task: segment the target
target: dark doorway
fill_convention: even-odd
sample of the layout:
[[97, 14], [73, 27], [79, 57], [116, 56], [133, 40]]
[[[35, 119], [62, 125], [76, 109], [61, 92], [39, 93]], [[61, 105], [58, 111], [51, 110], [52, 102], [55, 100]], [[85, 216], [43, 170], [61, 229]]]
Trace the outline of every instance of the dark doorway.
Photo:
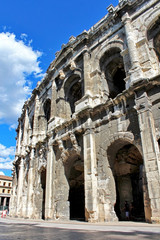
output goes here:
[[79, 158], [75, 160], [72, 167], [71, 166], [69, 181], [70, 188], [69, 193], [70, 211], [70, 218], [71, 220], [75, 220], [84, 221], [85, 219], [85, 205], [84, 186], [84, 164]]
[[72, 187], [71, 186], [69, 194], [70, 208], [70, 218], [71, 220], [75, 220], [84, 221], [85, 220], [84, 209], [84, 186], [82, 185], [78, 186]]
[[141, 167], [143, 166], [140, 166], [139, 172], [131, 174], [131, 180], [132, 188], [133, 200], [132, 204], [133, 210], [132, 210], [133, 212], [134, 213], [130, 214], [134, 216], [131, 216], [131, 220], [142, 221], [146, 220], [145, 219], [144, 212], [144, 204], [143, 197], [142, 180], [142, 174]]
[[45, 219], [45, 199], [46, 185], [46, 169], [42, 169], [41, 174], [41, 180], [42, 194], [42, 219]]
[[114, 167], [114, 173], [116, 188], [116, 198], [115, 211], [118, 218], [120, 220], [125, 221], [123, 220], [128, 220], [128, 218], [126, 219], [125, 211], [124, 207], [125, 205], [125, 201], [127, 201], [129, 205], [129, 220], [134, 221], [145, 221], [144, 207], [143, 192], [143, 181], [142, 177], [143, 177], [142, 171], [143, 167], [143, 162], [141, 154], [135, 146], [131, 144], [128, 144], [117, 151]]

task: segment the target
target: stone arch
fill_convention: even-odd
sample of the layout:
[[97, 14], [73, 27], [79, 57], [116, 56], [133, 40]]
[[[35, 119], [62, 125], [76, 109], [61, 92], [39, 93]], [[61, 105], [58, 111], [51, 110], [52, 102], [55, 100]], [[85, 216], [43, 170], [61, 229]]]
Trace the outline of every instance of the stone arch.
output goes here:
[[70, 219], [73, 220], [77, 220], [84, 221], [85, 219], [85, 206], [84, 187], [84, 164], [83, 159], [80, 155], [76, 154], [70, 154], [70, 156], [64, 165], [65, 167], [65, 172], [69, 187], [69, 192], [68, 196], [69, 206]]
[[143, 183], [144, 185], [143, 176], [143, 160], [142, 155], [134, 143], [132, 135], [122, 138], [118, 138], [111, 141], [109, 147], [108, 145], [107, 154], [109, 163], [109, 167], [111, 168], [115, 183], [114, 182], [116, 196], [115, 211], [119, 220], [125, 220], [125, 212], [121, 210], [124, 208], [125, 201], [128, 201], [130, 207], [132, 203], [132, 209], [130, 213], [130, 220], [135, 220], [140, 221], [144, 220], [144, 202]]
[[[125, 82], [124, 80], [126, 77], [123, 60], [123, 57], [121, 56], [122, 46], [118, 41], [118, 44], [112, 43], [103, 48], [102, 50], [103, 56], [102, 54], [99, 60], [100, 70], [102, 74], [103, 84], [105, 86], [106, 90], [104, 89], [109, 98], [114, 98], [125, 89]], [[106, 83], [104, 82], [105, 80], [106, 82]]]
[[157, 21], [160, 16], [158, 7], [157, 9], [156, 9], [150, 13], [150, 15], [145, 18], [144, 21], [144, 26], [146, 27], [147, 31], [152, 28], [152, 27], [156, 21]]
[[58, 197], [59, 193], [55, 195], [60, 199], [57, 201], [63, 202], [63, 208], [59, 209], [59, 217], [62, 216], [66, 219], [84, 220], [84, 192], [84, 163], [82, 154], [81, 150], [81, 146], [82, 136], [71, 133], [73, 132], [68, 132], [68, 136], [62, 139], [57, 140], [57, 146], [56, 150], [57, 160], [56, 172], [58, 173], [57, 177], [57, 181], [63, 182], [63, 186], [58, 184], [60, 187], [60, 196]]
[[[150, 49], [153, 49], [155, 53], [155, 58], [157, 55], [158, 61], [159, 63], [160, 61], [160, 16], [159, 12], [155, 11], [152, 16], [147, 19], [145, 24], [146, 26], [147, 31], [146, 32], [147, 37], [149, 44]], [[150, 20], [151, 19], [153, 20]]]
[[[117, 143], [115, 147], [115, 151], [112, 153], [115, 154], [116, 154], [116, 151], [125, 145], [124, 143], [134, 144], [134, 135], [130, 132], [122, 132], [114, 134], [110, 137], [108, 146], [107, 147], [107, 153], [109, 148], [110, 150], [112, 145], [113, 146], [116, 141]], [[111, 163], [110, 167], [113, 168], [112, 164]], [[116, 156], [114, 154], [113, 158]]]
[[70, 111], [71, 115], [75, 112], [75, 103], [82, 98], [82, 97], [84, 93], [84, 89], [81, 72], [79, 69], [76, 69], [69, 75], [64, 83], [64, 89], [65, 101], [69, 103], [70, 107]]
[[121, 50], [119, 51], [123, 51], [124, 49], [124, 45], [123, 41], [119, 40], [114, 40], [116, 41], [112, 41], [106, 44], [106, 41], [104, 44], [103, 43], [101, 47], [97, 52], [95, 58], [96, 60], [100, 61], [101, 57], [109, 50], [112, 48], [117, 48]]
[[108, 147], [116, 141], [114, 140], [116, 140], [120, 139], [125, 140], [131, 143], [133, 143], [134, 139], [134, 137], [133, 133], [129, 132], [119, 132], [115, 134], [114, 133], [111, 137], [110, 135], [109, 142], [109, 143], [107, 147]]
[[67, 187], [69, 187], [68, 190], [69, 214], [70, 219], [79, 220], [85, 220], [85, 210], [84, 189], [84, 163], [83, 158], [81, 152], [81, 147], [79, 146], [75, 136], [71, 133], [69, 138], [65, 140], [63, 140], [63, 148], [61, 156], [63, 162], [65, 175], [66, 178], [68, 183]]

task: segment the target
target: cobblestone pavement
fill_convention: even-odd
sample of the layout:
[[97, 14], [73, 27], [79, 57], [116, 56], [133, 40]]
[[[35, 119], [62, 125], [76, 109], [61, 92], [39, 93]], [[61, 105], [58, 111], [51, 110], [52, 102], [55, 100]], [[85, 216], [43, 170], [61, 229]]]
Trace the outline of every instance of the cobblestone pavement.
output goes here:
[[151, 240], [160, 240], [160, 225], [156, 225], [140, 223], [123, 222], [115, 223], [98, 224], [94, 224], [75, 222], [60, 223], [54, 222], [40, 221], [13, 219], [8, 218], [4, 219], [0, 219], [0, 240], [61, 240], [91, 240], [95, 239], [100, 240], [132, 240], [142, 240], [146, 239]]

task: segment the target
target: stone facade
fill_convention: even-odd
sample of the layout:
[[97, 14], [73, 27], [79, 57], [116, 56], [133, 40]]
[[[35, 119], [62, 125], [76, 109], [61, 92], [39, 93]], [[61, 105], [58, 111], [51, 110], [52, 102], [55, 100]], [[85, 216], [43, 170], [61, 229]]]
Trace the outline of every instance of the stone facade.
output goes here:
[[72, 219], [83, 220], [91, 222], [99, 222], [116, 221], [125, 219], [123, 208], [126, 200], [134, 206], [133, 218], [150, 222], [160, 222], [160, 4], [159, 0], [119, 0], [119, 5], [115, 8], [111, 5], [107, 8], [109, 13], [88, 31], [84, 31], [76, 38], [72, 36], [67, 44], [62, 46], [61, 50], [56, 53], [56, 58], [50, 65], [44, 78], [33, 91], [32, 96], [24, 105], [17, 130], [17, 142], [16, 157], [13, 165], [13, 194], [11, 200], [10, 215], [20, 217], [39, 219], [67, 220]]

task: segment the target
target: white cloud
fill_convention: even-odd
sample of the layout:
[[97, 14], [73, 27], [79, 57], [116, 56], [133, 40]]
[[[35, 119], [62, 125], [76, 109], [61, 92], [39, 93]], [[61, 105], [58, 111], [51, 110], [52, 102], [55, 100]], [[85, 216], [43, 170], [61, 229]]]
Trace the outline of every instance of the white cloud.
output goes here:
[[32, 82], [28, 80], [32, 73], [36, 77], [42, 77], [42, 71], [39, 66], [39, 60], [38, 60], [41, 55], [40, 51], [34, 51], [29, 44], [28, 46], [26, 42], [27, 34], [22, 34], [20, 38], [24, 40], [17, 40], [15, 35], [10, 33], [6, 33], [2, 32], [0, 35], [0, 123], [7, 123], [13, 126], [17, 123], [17, 120], [21, 113], [21, 110], [25, 100], [28, 98], [32, 90], [31, 88]]
[[6, 157], [11, 155], [12, 156], [16, 155], [15, 154], [15, 147], [12, 146], [8, 148], [1, 144], [0, 145], [0, 157]]
[[3, 176], [5, 175], [4, 172], [0, 171], [0, 175], [4, 175]]
[[0, 169], [5, 169], [10, 170], [14, 167], [13, 166], [12, 164], [13, 160], [10, 160], [10, 162], [2, 163], [0, 163]]
[[14, 159], [15, 151], [15, 147], [12, 146], [8, 148], [5, 146], [1, 144], [0, 145], [0, 169], [12, 169], [13, 165], [12, 167], [12, 163]]
[[23, 32], [20, 36], [21, 39], [27, 40], [28, 35], [24, 33]]

